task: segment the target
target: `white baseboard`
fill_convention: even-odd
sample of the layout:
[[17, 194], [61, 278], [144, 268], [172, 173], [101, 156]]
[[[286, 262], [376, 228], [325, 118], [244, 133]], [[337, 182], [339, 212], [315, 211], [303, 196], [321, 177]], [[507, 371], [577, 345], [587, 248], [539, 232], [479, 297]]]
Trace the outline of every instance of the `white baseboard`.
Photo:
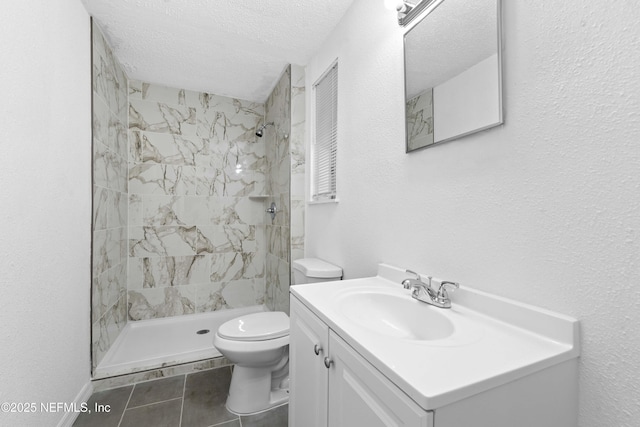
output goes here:
[[[93, 392], [93, 386], [90, 380], [83, 387], [80, 391], [76, 397], [73, 402], [76, 407], [80, 407], [83, 402], [87, 402]], [[58, 427], [71, 427], [80, 413], [71, 411], [69, 412], [65, 412], [63, 417], [56, 426]]]

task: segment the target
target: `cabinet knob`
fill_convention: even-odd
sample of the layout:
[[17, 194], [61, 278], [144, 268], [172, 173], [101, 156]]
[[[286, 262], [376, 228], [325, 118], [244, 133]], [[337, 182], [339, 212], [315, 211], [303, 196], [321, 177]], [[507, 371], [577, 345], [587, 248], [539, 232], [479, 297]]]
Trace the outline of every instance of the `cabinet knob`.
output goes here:
[[317, 345], [314, 345], [314, 353], [317, 355], [319, 355], [321, 351], [322, 353], [322, 348], [319, 344], [315, 344]]
[[333, 360], [328, 357], [325, 357], [324, 360], [324, 364], [327, 369], [329, 369], [332, 364], [334, 363]]

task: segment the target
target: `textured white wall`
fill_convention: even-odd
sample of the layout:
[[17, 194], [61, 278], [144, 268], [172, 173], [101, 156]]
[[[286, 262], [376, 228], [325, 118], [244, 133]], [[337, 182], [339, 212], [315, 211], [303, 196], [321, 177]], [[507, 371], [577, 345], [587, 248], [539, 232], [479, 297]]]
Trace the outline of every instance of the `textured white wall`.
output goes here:
[[[0, 26], [2, 61], [0, 68], [0, 184], [0, 272], [0, 402], [35, 402], [39, 406], [41, 402], [72, 402], [90, 379], [89, 300], [90, 283], [91, 159], [91, 102], [89, 17], [79, 0], [25, 1], [3, 3], [3, 22]], [[22, 426], [54, 425], [63, 417], [64, 413], [9, 414], [0, 413], [0, 425]]]
[[640, 67], [640, 9], [633, 1], [612, 1], [605, 7], [583, 0], [524, 2], [503, 1], [505, 41], [504, 58], [504, 99], [505, 125], [466, 138], [409, 154], [404, 153], [402, 29], [396, 25], [394, 14], [384, 9], [382, 1], [357, 0], [307, 67], [307, 90], [337, 56], [340, 64], [338, 184], [339, 204], [308, 205], [306, 253], [343, 265], [346, 278], [373, 275], [378, 261], [402, 266], [577, 317], [582, 321], [583, 346], [580, 387], [580, 426], [636, 426], [640, 415], [640, 290], [640, 85], [637, 78]]

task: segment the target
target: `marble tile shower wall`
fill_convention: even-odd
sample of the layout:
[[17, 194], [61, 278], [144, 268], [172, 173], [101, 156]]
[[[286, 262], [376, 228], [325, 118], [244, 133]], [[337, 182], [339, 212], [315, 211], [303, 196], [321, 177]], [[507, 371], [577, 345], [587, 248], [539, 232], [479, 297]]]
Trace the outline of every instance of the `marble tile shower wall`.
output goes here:
[[[292, 65], [291, 72], [291, 126], [290, 149], [291, 171], [291, 209], [291, 261], [304, 257], [304, 226], [305, 200], [305, 134], [306, 130], [305, 123], [305, 71], [303, 67]], [[293, 271], [290, 276], [293, 277]]]
[[137, 81], [129, 81], [129, 223], [128, 314], [130, 321], [188, 314], [265, 303], [265, 250], [263, 201], [250, 196], [265, 194], [265, 141], [255, 136], [256, 127], [263, 122], [265, 105], [210, 94], [160, 86]]
[[267, 171], [266, 192], [269, 196], [267, 204], [275, 201], [278, 212], [273, 220], [267, 218], [266, 233], [267, 244], [266, 265], [266, 304], [270, 309], [289, 313], [290, 257], [290, 176], [291, 172], [290, 149], [291, 119], [291, 67], [287, 67], [266, 102], [266, 122], [275, 122], [275, 127], [269, 127], [265, 136], [267, 147]]
[[127, 225], [127, 185], [127, 79], [125, 74], [97, 26], [92, 23], [92, 54], [93, 116], [92, 120], [93, 132], [93, 212], [92, 303], [92, 361], [94, 369], [101, 360], [126, 323]]

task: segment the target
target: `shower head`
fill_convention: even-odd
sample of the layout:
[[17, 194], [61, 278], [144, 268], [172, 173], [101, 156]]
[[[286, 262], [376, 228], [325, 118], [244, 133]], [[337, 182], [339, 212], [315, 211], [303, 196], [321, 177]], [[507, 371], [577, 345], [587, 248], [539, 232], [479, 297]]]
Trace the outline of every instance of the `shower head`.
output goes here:
[[270, 122], [260, 126], [256, 132], [256, 136], [261, 137], [263, 136], [263, 132], [266, 127], [272, 125], [270, 126], [274, 126], [274, 122]]

